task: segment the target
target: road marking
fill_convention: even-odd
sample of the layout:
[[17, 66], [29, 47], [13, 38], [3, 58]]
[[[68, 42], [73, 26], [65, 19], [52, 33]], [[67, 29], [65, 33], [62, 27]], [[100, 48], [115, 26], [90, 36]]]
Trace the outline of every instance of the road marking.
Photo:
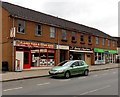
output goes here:
[[72, 80], [70, 79], [66, 79], [64, 80], [60, 80], [58, 81], [64, 82]]
[[14, 90], [22, 89], [24, 87], [16, 87], [18, 88], [14, 88], [3, 90], [4, 92]]
[[80, 77], [77, 79], [85, 79], [87, 77]]
[[46, 85], [50, 84], [50, 82], [46, 82], [48, 83], [36, 84], [39, 86]]
[[93, 90], [86, 92], [79, 94], [82, 95], [88, 94], [94, 92], [105, 89], [105, 88], [109, 88], [110, 86], [111, 85], [107, 85], [107, 86], [100, 88]]

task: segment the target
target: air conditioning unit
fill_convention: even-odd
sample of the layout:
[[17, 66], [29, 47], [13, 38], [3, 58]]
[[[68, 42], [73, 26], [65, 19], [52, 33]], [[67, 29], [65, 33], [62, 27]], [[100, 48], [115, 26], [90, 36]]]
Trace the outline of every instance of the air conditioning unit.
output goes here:
[[16, 30], [14, 26], [12, 29], [11, 27], [10, 34], [10, 38], [16, 37], [15, 36], [15, 34]]

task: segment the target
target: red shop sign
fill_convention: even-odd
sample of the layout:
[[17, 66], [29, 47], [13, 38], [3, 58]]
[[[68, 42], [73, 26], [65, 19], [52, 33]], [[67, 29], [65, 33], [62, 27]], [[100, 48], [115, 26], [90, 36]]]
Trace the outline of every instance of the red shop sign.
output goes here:
[[30, 47], [44, 48], [54, 48], [54, 45], [52, 44], [40, 43], [34, 42], [24, 41], [16, 40], [15, 45], [16, 46]]

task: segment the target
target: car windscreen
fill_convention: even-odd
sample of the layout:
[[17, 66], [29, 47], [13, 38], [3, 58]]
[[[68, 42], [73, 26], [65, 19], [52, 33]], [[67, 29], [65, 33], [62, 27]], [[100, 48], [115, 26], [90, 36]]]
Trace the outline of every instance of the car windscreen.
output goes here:
[[68, 61], [63, 61], [65, 62], [61, 62], [58, 66], [69, 66], [74, 62]]

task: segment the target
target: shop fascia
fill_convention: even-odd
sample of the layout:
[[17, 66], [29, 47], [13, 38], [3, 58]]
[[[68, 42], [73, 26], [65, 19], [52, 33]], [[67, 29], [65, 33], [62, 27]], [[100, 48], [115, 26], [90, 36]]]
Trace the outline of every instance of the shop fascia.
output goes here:
[[56, 45], [56, 49], [67, 50], [69, 50], [69, 46], [63, 45]]
[[77, 52], [87, 52], [85, 53], [89, 52], [87, 53], [93, 53], [93, 52], [92, 48], [88, 48], [80, 47], [70, 47], [70, 51]]
[[98, 48], [94, 48], [94, 52], [102, 53], [109, 54], [116, 54], [117, 52], [117, 50], [110, 50]]
[[33, 48], [31, 47], [38, 48], [47, 48], [54, 49], [54, 44], [43, 43], [37, 42], [27, 41], [19, 40], [15, 40], [14, 42], [14, 46], [26, 47], [30, 47]]

